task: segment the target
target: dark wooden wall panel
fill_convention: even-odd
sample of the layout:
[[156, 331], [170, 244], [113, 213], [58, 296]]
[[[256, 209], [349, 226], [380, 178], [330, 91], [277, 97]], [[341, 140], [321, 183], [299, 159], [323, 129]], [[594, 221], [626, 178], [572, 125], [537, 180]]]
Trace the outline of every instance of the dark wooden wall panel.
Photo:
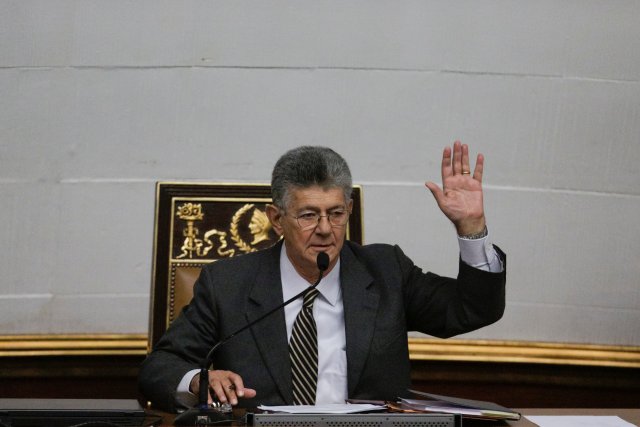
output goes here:
[[532, 364], [449, 362], [422, 361], [412, 363], [412, 377], [414, 386], [419, 390], [480, 400], [492, 400], [509, 407], [602, 407], [607, 408], [640, 407], [640, 368], [622, 368]]
[[[484, 400], [491, 400], [510, 407], [627, 407], [640, 408], [640, 369], [532, 364], [466, 362], [415, 361], [411, 363], [415, 389], [441, 394]], [[0, 397], [119, 398], [140, 398], [137, 388], [137, 373], [144, 356], [40, 356], [36, 357], [0, 357]]]

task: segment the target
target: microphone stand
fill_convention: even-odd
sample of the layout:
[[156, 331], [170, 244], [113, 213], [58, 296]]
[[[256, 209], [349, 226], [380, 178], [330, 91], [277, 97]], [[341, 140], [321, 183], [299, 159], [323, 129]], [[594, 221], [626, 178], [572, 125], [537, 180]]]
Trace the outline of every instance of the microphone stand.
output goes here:
[[199, 376], [199, 398], [197, 406], [186, 411], [178, 415], [174, 421], [174, 425], [183, 426], [204, 426], [218, 424], [232, 420], [231, 409], [229, 404], [214, 406], [208, 404], [209, 381], [208, 374], [208, 369], [212, 362], [213, 357], [219, 348], [238, 334], [253, 326], [272, 314], [286, 306], [295, 300], [301, 297], [310, 290], [318, 286], [329, 264], [329, 258], [326, 253], [320, 252], [317, 257], [317, 264], [319, 271], [319, 276], [316, 282], [286, 301], [272, 309], [258, 318], [225, 337], [213, 346], [202, 361]]

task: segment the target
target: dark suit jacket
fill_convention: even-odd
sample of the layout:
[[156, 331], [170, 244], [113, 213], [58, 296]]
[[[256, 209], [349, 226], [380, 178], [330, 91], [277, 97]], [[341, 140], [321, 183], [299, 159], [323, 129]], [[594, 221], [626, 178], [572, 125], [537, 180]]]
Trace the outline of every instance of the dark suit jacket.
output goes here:
[[[381, 244], [362, 246], [346, 241], [341, 253], [341, 282], [345, 315], [348, 393], [350, 398], [367, 399], [393, 399], [407, 394], [410, 378], [407, 331], [418, 331], [438, 337], [448, 337], [473, 330], [497, 321], [502, 315], [505, 307], [505, 273], [491, 273], [472, 268], [461, 261], [457, 280], [421, 271], [397, 246]], [[211, 347], [219, 340], [283, 302], [279, 264], [281, 243], [269, 249], [211, 263], [204, 268], [194, 287], [194, 298], [173, 323], [142, 365], [139, 380], [141, 391], [156, 407], [174, 411], [174, 392], [185, 373], [198, 367]], [[213, 365], [217, 369], [231, 370], [242, 376], [245, 386], [258, 390], [255, 399], [239, 401], [244, 406], [292, 404], [291, 378], [284, 310], [280, 310], [248, 330], [241, 333], [218, 349]], [[505, 262], [504, 254], [498, 249]]]

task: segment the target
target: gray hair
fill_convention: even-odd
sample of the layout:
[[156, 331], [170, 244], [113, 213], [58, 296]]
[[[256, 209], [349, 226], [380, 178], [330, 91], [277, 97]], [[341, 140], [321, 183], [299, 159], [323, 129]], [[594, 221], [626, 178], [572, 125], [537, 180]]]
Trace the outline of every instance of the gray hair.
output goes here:
[[346, 161], [337, 153], [330, 148], [318, 146], [302, 146], [291, 150], [282, 155], [275, 165], [272, 174], [271, 186], [272, 200], [274, 205], [281, 209], [286, 209], [289, 202], [290, 190], [298, 188], [306, 188], [317, 185], [324, 189], [339, 188], [343, 190], [346, 204], [351, 198], [352, 190], [352, 177]]

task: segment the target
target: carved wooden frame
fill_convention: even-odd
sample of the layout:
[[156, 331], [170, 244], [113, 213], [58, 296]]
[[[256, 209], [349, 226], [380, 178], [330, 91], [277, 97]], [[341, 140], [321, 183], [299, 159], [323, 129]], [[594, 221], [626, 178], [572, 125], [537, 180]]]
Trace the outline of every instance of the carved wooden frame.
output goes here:
[[[192, 266], [197, 269], [218, 259], [263, 248], [274, 244], [278, 238], [272, 230], [264, 240], [254, 244], [258, 239], [255, 228], [251, 228], [254, 214], [260, 217], [261, 207], [271, 202], [270, 184], [182, 182], [158, 182], [156, 186], [153, 269], [149, 334], [149, 349], [157, 341], [177, 314], [175, 292], [177, 268]], [[358, 243], [363, 242], [362, 219], [362, 188], [354, 185], [352, 197], [353, 207], [347, 228], [347, 238]]]
[[[418, 361], [449, 361], [501, 363], [615, 367], [636, 369], [640, 368], [640, 346], [617, 346], [585, 344], [513, 341], [409, 338], [410, 359]], [[92, 335], [10, 335], [0, 336], [0, 357], [82, 356], [105, 356], [146, 355], [149, 336], [142, 334], [94, 334]]]

